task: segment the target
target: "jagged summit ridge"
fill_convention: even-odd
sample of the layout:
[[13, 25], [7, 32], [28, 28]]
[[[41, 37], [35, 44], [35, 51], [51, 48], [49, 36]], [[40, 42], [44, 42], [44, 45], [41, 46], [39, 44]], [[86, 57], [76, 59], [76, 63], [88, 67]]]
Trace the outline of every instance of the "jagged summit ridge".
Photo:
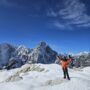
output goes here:
[[1, 56], [0, 61], [0, 68], [2, 69], [3, 67], [7, 68], [8, 66], [8, 69], [19, 67], [27, 63], [41, 63], [45, 64], [48, 63], [46, 64], [53, 63], [55, 62], [57, 53], [53, 50], [49, 47], [51, 46], [48, 46], [45, 42], [41, 42], [33, 49], [28, 48], [23, 45], [21, 45], [17, 47], [15, 47], [9, 44], [3, 43], [5, 44], [0, 44], [0, 58]]

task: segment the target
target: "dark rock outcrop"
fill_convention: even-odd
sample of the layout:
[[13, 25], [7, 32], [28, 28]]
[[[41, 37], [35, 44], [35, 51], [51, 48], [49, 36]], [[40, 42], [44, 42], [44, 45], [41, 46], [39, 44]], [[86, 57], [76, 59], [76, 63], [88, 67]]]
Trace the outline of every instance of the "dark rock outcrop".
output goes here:
[[3, 69], [3, 68], [10, 69], [19, 67], [27, 63], [32, 63], [30, 64], [35, 63], [39, 63], [48, 64], [53, 63], [55, 62], [57, 53], [48, 46], [45, 42], [41, 42], [36, 48], [32, 49], [27, 48], [24, 46], [15, 47], [11, 45], [7, 44], [1, 44], [0, 47], [0, 68]]
[[1, 68], [9, 62], [9, 60], [13, 55], [16, 49], [15, 48], [15, 47], [9, 44], [3, 43], [5, 44], [0, 44], [0, 68]]
[[57, 53], [48, 46], [45, 42], [41, 42], [37, 47], [33, 49], [33, 50], [29, 55], [29, 63], [40, 63], [47, 64], [54, 63], [55, 62]]
[[75, 56], [75, 66], [78, 67], [83, 67], [90, 66], [90, 53], [86, 54], [84, 54], [79, 56]]

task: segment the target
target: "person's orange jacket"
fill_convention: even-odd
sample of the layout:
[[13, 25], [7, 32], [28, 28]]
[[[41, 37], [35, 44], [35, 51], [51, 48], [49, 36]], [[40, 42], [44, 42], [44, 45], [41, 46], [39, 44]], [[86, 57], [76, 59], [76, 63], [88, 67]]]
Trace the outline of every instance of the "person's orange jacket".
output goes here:
[[70, 63], [71, 59], [66, 60], [68, 61], [63, 61], [60, 57], [59, 59], [58, 57], [59, 61], [61, 61], [61, 65], [63, 69], [68, 67], [69, 63]]

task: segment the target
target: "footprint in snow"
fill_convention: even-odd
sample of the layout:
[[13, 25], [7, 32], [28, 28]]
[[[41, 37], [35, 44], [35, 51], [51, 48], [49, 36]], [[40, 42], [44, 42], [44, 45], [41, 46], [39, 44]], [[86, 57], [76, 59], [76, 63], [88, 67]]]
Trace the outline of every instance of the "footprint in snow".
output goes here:
[[69, 80], [65, 79], [59, 77], [59, 78], [54, 79], [56, 80], [49, 80], [46, 82], [45, 82], [44, 86], [46, 86], [51, 85], [51, 86], [60, 84], [68, 81]]

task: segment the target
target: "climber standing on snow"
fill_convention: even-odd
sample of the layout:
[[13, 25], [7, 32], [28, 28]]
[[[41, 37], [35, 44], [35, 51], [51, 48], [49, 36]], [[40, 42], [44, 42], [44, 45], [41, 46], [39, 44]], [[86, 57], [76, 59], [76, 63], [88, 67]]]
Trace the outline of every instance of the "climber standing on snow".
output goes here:
[[57, 56], [58, 61], [61, 63], [62, 68], [64, 76], [64, 79], [66, 79], [66, 76], [69, 81], [70, 79], [68, 71], [68, 66], [72, 59], [70, 56], [68, 60], [65, 56], [62, 60], [60, 56]]

